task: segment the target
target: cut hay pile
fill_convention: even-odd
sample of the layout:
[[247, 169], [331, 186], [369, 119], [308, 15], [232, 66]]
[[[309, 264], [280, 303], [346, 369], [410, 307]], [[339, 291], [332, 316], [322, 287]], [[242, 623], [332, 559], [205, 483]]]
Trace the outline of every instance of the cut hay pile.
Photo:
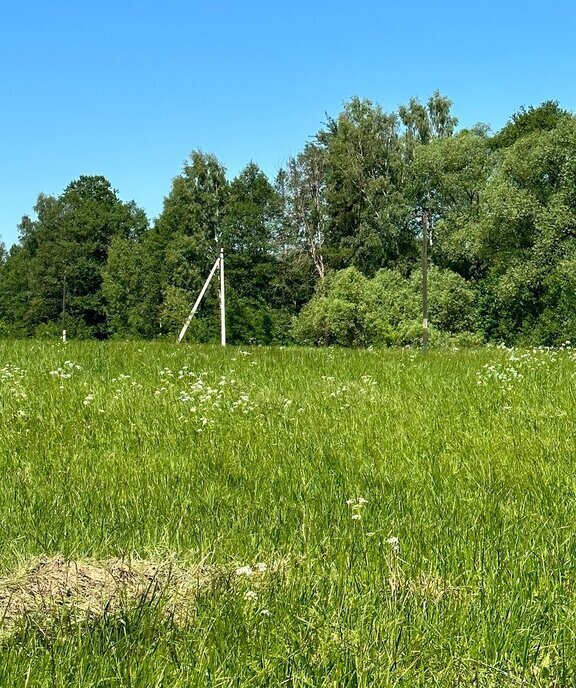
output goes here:
[[163, 610], [180, 618], [191, 613], [195, 596], [199, 590], [229, 575], [215, 567], [199, 566], [192, 568], [183, 568], [172, 562], [162, 563], [145, 560], [133, 560], [111, 559], [103, 561], [70, 561], [61, 556], [37, 558], [10, 576], [0, 580], [0, 634], [10, 634], [22, 620], [27, 619], [41, 623], [65, 612], [79, 620], [118, 612], [145, 602], [161, 601]]

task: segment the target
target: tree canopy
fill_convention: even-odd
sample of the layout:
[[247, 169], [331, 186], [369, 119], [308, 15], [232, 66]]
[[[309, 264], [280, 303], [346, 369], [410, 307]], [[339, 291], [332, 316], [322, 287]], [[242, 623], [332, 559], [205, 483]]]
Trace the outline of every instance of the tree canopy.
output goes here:
[[[530, 344], [556, 344], [576, 336], [576, 118], [554, 101], [520, 108], [494, 136], [484, 124], [460, 130], [449, 99], [436, 91], [424, 104], [414, 98], [391, 113], [367, 99], [353, 97], [304, 144], [271, 181], [253, 160], [232, 179], [214, 155], [194, 149], [172, 181], [160, 215], [151, 223], [134, 201], [124, 202], [103, 176], [80, 176], [57, 197], [39, 194], [31, 214], [21, 218], [19, 243], [8, 250], [0, 245], [0, 334], [7, 336], [56, 336], [63, 326], [75, 337], [139, 337], [176, 336], [221, 247], [225, 248], [230, 342], [357, 345], [411, 343], [419, 337], [420, 219], [424, 209], [430, 218], [430, 316], [435, 338]], [[211, 287], [187, 336], [198, 341], [213, 341], [218, 329], [216, 290]]]

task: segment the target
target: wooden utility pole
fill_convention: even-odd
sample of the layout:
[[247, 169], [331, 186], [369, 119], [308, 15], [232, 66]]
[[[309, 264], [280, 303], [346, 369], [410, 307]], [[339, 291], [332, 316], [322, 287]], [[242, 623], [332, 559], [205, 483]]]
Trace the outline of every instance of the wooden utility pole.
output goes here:
[[225, 305], [225, 292], [224, 269], [224, 250], [222, 247], [218, 256], [193, 306], [191, 311], [180, 332], [177, 341], [181, 343], [192, 320], [199, 307], [203, 297], [209, 285], [217, 270], [220, 270], [220, 286], [219, 290], [220, 312], [221, 336], [221, 345], [226, 347], [226, 328]]
[[422, 347], [423, 353], [426, 353], [428, 349], [429, 330], [428, 325], [428, 243], [429, 239], [428, 234], [428, 215], [426, 210], [422, 210], [422, 312], [423, 324]]
[[221, 345], [226, 347], [226, 329], [225, 306], [225, 292], [224, 269], [224, 250], [222, 247], [220, 250], [219, 264], [220, 274], [220, 305], [221, 327]]

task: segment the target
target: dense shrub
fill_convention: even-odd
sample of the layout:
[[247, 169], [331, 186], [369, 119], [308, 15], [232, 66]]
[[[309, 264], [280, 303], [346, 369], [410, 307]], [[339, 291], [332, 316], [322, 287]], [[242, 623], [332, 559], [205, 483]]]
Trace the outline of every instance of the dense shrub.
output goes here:
[[[407, 278], [395, 270], [380, 270], [373, 279], [366, 278], [354, 267], [330, 274], [323, 282], [314, 297], [302, 310], [293, 327], [293, 337], [300, 343], [322, 345], [356, 346], [409, 345], [420, 341], [422, 336], [421, 313], [421, 271], [416, 271]], [[482, 339], [481, 335], [471, 336], [478, 328], [476, 296], [472, 288], [462, 277], [448, 270], [442, 270], [432, 267], [429, 276], [429, 310], [431, 329], [431, 342], [440, 341], [442, 333], [450, 335], [464, 335], [468, 333], [475, 342]]]

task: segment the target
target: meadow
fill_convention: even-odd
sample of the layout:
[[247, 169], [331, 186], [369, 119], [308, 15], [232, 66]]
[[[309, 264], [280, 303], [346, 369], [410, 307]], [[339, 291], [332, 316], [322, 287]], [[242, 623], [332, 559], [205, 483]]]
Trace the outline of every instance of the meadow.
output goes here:
[[0, 686], [236, 686], [357, 686], [571, 686], [576, 684], [576, 520], [575, 423], [576, 355], [571, 349], [518, 351], [498, 348], [464, 351], [362, 350], [212, 347], [156, 342], [16, 342], [0, 341], [0, 526]]

